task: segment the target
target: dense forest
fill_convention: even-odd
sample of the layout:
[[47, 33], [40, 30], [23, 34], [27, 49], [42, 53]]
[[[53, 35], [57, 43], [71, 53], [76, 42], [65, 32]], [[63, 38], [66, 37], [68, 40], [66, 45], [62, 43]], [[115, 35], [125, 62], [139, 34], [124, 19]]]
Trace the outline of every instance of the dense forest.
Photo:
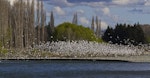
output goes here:
[[110, 27], [107, 28], [102, 38], [103, 38], [104, 41], [115, 44], [117, 43], [118, 44], [123, 44], [125, 45], [132, 44], [134, 45], [143, 44], [147, 42], [145, 38], [144, 32], [141, 27], [140, 24], [136, 23], [138, 24], [131, 25], [123, 24], [117, 24], [114, 29]]

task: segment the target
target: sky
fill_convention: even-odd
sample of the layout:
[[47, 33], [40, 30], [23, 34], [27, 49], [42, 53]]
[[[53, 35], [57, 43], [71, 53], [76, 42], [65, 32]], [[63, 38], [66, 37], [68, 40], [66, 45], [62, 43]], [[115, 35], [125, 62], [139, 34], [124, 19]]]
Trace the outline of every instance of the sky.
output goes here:
[[[40, 0], [44, 2], [45, 9], [47, 13], [47, 18], [49, 18], [51, 10], [52, 12], [53, 10], [55, 19], [55, 24], [56, 26], [64, 22], [72, 22], [73, 17], [74, 13], [78, 13], [78, 20], [79, 24], [83, 25], [87, 27], [89, 27], [91, 26], [91, 22], [93, 15], [94, 17], [98, 16], [98, 18], [102, 21], [101, 23], [102, 29], [106, 29], [108, 25], [112, 27], [113, 27], [118, 23], [123, 23], [132, 24], [140, 22], [138, 23], [142, 24], [150, 24], [150, 0]], [[15, 0], [9, 0], [12, 2]], [[49, 19], [48, 20], [49, 22]]]

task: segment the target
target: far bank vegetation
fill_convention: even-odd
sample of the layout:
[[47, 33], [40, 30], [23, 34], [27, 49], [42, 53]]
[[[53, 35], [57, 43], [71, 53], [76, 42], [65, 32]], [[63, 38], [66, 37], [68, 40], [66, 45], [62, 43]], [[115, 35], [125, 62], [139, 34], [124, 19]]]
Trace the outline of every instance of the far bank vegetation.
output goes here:
[[[0, 47], [5, 48], [11, 49], [12, 48], [16, 48], [20, 49], [24, 48], [33, 47], [34, 45], [38, 45], [42, 43], [45, 43], [49, 41], [55, 41], [60, 40], [64, 41], [71, 40], [82, 40], [95, 41], [102, 42], [101, 36], [102, 38], [103, 36], [104, 41], [108, 42], [111, 41], [115, 44], [120, 42], [124, 44], [123, 40], [113, 40], [109, 39], [112, 37], [108, 36], [108, 35], [113, 33], [113, 39], [115, 39], [118, 37], [121, 39], [128, 36], [127, 32], [126, 31], [129, 28], [132, 32], [128, 31], [133, 34], [129, 34], [129, 35], [133, 35], [137, 37], [134, 37], [134, 38], [138, 39], [137, 33], [142, 31], [142, 33], [140, 37], [143, 38], [144, 38], [143, 33], [143, 31], [139, 28], [137, 28], [141, 26], [135, 26], [135, 28], [140, 29], [140, 31], [139, 31], [132, 29], [134, 26], [123, 26], [125, 25], [120, 26], [116, 26], [116, 29], [108, 28], [104, 34], [105, 35], [102, 34], [101, 30], [101, 20], [98, 19], [98, 16], [94, 17], [93, 15], [91, 23], [90, 28], [87, 28], [81, 25], [78, 25], [78, 16], [76, 12], [73, 17], [72, 23], [64, 23], [57, 26], [54, 25], [55, 21], [53, 12], [51, 11], [49, 19], [50, 19], [50, 21], [47, 25], [46, 21], [47, 22], [46, 10], [45, 12], [43, 1], [41, 1], [37, 0], [37, 2], [35, 2], [36, 0], [20, 0], [16, 1], [12, 6], [7, 0], [0, 0]], [[137, 40], [140, 42], [145, 43], [144, 39], [141, 40]], [[130, 36], [133, 41], [134, 39], [133, 40], [133, 36]], [[121, 36], [125, 34], [127, 36]], [[127, 33], [122, 32], [124, 31]], [[135, 30], [136, 32], [136, 33], [134, 32]], [[127, 39], [129, 38], [124, 38]]]
[[[86, 40], [93, 41], [93, 40], [97, 41], [101, 41], [100, 37], [96, 36], [98, 35], [98, 31], [97, 29], [95, 33], [94, 29], [93, 31], [86, 27], [77, 25], [78, 23], [77, 13], [75, 13], [73, 19], [72, 23], [67, 23], [62, 24], [57, 27], [54, 24], [55, 21], [54, 18], [53, 12], [50, 13], [50, 18], [49, 16], [50, 21], [47, 25], [46, 22], [46, 18], [47, 18], [46, 14], [46, 10], [45, 12], [43, 1], [35, 0], [20, 0], [16, 1], [13, 5], [11, 4], [6, 0], [0, 0], [0, 47], [5, 48], [11, 49], [11, 48], [15, 49], [14, 48], [20, 49], [32, 47], [35, 45], [40, 45], [38, 44], [49, 42], [47, 41], [68, 40]], [[61, 28], [61, 25], [65, 25], [62, 28], [68, 28], [66, 32], [63, 34], [69, 34], [60, 39], [61, 36], [59, 36], [62, 30]], [[96, 16], [96, 22], [98, 25], [98, 19]], [[75, 32], [74, 31], [76, 32], [71, 34], [71, 32]], [[63, 38], [68, 37], [65, 39]], [[69, 26], [67, 25], [69, 24]], [[97, 35], [95, 35], [96, 33]], [[93, 22], [94, 24], [94, 21]], [[71, 31], [70, 30], [71, 28]], [[74, 34], [76, 35], [73, 35]]]

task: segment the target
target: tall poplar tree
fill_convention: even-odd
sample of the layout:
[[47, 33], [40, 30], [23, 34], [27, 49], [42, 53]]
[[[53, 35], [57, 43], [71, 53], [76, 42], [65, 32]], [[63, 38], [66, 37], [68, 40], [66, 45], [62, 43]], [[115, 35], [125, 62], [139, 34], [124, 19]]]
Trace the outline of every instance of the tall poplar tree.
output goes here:
[[37, 3], [37, 44], [40, 44], [40, 1], [38, 0]]
[[78, 22], [78, 17], [76, 12], [73, 17], [72, 24], [76, 24], [77, 26]]
[[41, 42], [44, 42], [45, 38], [44, 40], [45, 37], [45, 33], [44, 35], [45, 28], [44, 30], [45, 26], [44, 28], [45, 24], [45, 17], [46, 19], [45, 15], [46, 17], [43, 5], [43, 2], [41, 2]]
[[94, 19], [94, 15], [92, 18], [91, 28], [94, 33], [94, 27], [95, 29], [94, 24], [95, 24]]
[[99, 25], [98, 16], [96, 16], [96, 33], [97, 37], [99, 33]]
[[54, 19], [53, 12], [51, 12], [50, 21], [50, 25], [52, 33], [54, 32]]

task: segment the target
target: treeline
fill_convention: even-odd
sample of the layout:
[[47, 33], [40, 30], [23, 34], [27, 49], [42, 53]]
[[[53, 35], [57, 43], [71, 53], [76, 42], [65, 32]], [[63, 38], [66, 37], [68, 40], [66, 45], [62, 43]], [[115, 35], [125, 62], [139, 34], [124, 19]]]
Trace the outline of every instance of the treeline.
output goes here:
[[[10, 47], [17, 48], [25, 48], [31, 46], [35, 44], [41, 44], [39, 43], [44, 42], [48, 39], [46, 38], [47, 30], [45, 27], [46, 21], [46, 11], [44, 9], [43, 5], [43, 1], [36, 0], [37, 2], [35, 5], [35, 0], [20, 0], [16, 1], [12, 6], [7, 0], [0, 0], [0, 44], [5, 48], [12, 48]], [[53, 27], [53, 23], [52, 21], [50, 25]]]
[[[98, 32], [100, 31], [100, 24], [97, 16], [96, 19], [96, 23], [93, 16], [92, 25], [94, 28], [95, 22], [97, 27], [92, 29], [94, 30], [92, 31], [89, 29], [82, 26], [77, 25], [78, 23], [78, 16], [76, 12], [73, 17], [72, 24], [71, 23], [67, 23], [61, 24], [57, 27], [54, 26], [54, 21], [55, 23], [53, 12], [50, 13], [50, 21], [47, 26], [46, 23], [46, 12], [44, 9], [43, 1], [37, 0], [16, 0], [16, 2], [12, 5], [6, 0], [0, 0], [0, 47], [9, 48], [18, 48], [22, 49], [23, 48], [27, 48], [31, 46], [38, 45], [45, 42], [49, 41], [66, 40], [88, 40], [93, 41], [98, 40], [94, 34], [93, 34], [96, 29], [95, 35], [99, 36]], [[65, 31], [62, 31], [62, 29], [65, 29]]]
[[[27, 48], [31, 46], [38, 45], [45, 42], [49, 41], [66, 40], [88, 40], [93, 41], [98, 40], [95, 35], [96, 34], [98, 38], [100, 35], [100, 23], [98, 19], [98, 17], [96, 17], [96, 23], [93, 16], [92, 23], [92, 27], [93, 31], [92, 31], [89, 29], [82, 26], [77, 25], [78, 23], [78, 16], [76, 12], [73, 17], [72, 24], [70, 23], [66, 23], [62, 24], [57, 27], [54, 26], [54, 16], [52, 11], [50, 14], [50, 21], [48, 25], [46, 25], [46, 12], [44, 9], [43, 1], [37, 0], [16, 0], [12, 6], [7, 0], [0, 0], [0, 47], [9, 48], [18, 48], [22, 49], [23, 48]], [[65, 29], [65, 31], [62, 31], [62, 29]], [[93, 26], [96, 25], [96, 28]], [[63, 38], [67, 37], [66, 38], [66, 39]], [[67, 26], [70, 25], [69, 27]], [[95, 31], [96, 29], [96, 33]]]
[[104, 41], [115, 44], [122, 44], [126, 45], [131, 44], [135, 45], [142, 44], [146, 43], [146, 39], [145, 38], [144, 33], [140, 25], [141, 24], [128, 25], [130, 24], [126, 25], [128, 24], [117, 24], [114, 29], [110, 27], [107, 28], [102, 38], [103, 38]]
[[[49, 41], [56, 40], [68, 40], [66, 39], [73, 40], [84, 40], [82, 39], [93, 41], [100, 39], [101, 35], [101, 19], [100, 21], [96, 15], [96, 20], [93, 16], [91, 24], [91, 30], [88, 29], [78, 25], [78, 18], [77, 13], [75, 13], [72, 22], [72, 24], [68, 23], [65, 23], [61, 24], [57, 27], [54, 26], [54, 16], [52, 11], [50, 14], [50, 21], [48, 25], [46, 25], [46, 12], [44, 9], [43, 1], [35, 0], [16, 0], [16, 2], [12, 5], [6, 0], [0, 0], [0, 47], [9, 48], [27, 48], [36, 44], [38, 44], [36, 45]], [[117, 24], [115, 28], [108, 27], [106, 31], [102, 37], [104, 41], [113, 43], [114, 44], [123, 44], [127, 45], [128, 44], [132, 44], [136, 45], [140, 43], [144, 43], [146, 42], [143, 31], [140, 26], [139, 24], [132, 25], [122, 24]]]

